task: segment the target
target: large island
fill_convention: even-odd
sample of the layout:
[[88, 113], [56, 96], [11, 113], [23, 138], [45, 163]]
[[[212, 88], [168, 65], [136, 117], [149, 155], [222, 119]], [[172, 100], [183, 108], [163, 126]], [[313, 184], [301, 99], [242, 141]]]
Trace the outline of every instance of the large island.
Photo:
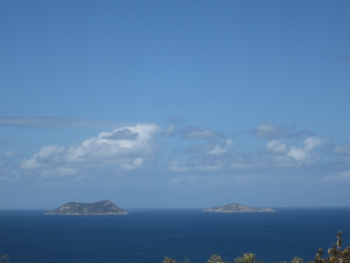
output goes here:
[[124, 215], [128, 214], [128, 213], [111, 202], [107, 200], [102, 201], [93, 203], [82, 203], [70, 202], [63, 205], [54, 210], [50, 211], [44, 214], [51, 215]]
[[204, 210], [202, 211], [209, 212], [230, 213], [238, 213], [257, 212], [276, 212], [275, 210], [268, 208], [264, 208], [260, 209], [260, 210], [255, 208], [239, 204], [233, 203], [229, 204], [228, 205], [215, 207]]

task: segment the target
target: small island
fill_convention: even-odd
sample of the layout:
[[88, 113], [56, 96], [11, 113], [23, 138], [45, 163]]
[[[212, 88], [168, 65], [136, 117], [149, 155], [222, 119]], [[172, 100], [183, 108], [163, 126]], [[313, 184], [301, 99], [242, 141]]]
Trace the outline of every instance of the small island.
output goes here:
[[255, 208], [239, 204], [233, 203], [229, 204], [228, 205], [215, 207], [204, 210], [202, 211], [206, 212], [210, 212], [227, 213], [239, 213], [258, 212], [276, 212], [275, 210], [268, 208], [264, 208], [260, 209], [260, 210]]
[[51, 215], [127, 215], [128, 213], [111, 202], [112, 201], [105, 200], [93, 203], [84, 203], [70, 202], [63, 205], [54, 210], [50, 211], [44, 214]]

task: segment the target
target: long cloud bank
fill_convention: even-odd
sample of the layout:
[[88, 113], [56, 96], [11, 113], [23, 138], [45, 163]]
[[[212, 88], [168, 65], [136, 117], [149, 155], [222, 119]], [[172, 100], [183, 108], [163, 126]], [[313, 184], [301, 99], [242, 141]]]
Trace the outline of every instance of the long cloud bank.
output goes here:
[[[251, 135], [266, 141], [263, 147], [258, 147], [252, 152], [241, 152], [232, 138], [227, 138], [219, 132], [210, 129], [191, 126], [180, 128], [174, 125], [164, 129], [155, 124], [139, 124], [122, 127], [109, 132], [103, 132], [78, 144], [72, 144], [67, 146], [53, 145], [42, 147], [40, 151], [25, 159], [21, 160], [16, 169], [12, 169], [12, 175], [19, 179], [21, 174], [36, 175], [40, 177], [65, 176], [76, 178], [83, 175], [87, 177], [92, 174], [99, 174], [100, 169], [107, 170], [110, 174], [131, 173], [145, 169], [154, 170], [170, 176], [170, 180], [175, 176], [232, 176], [244, 176], [250, 174], [272, 174], [277, 171], [279, 175], [290, 174], [306, 175], [302, 169], [307, 169], [311, 167], [319, 172], [320, 177], [336, 180], [350, 180], [350, 143], [345, 143], [333, 146], [329, 142], [329, 138], [321, 138], [310, 132], [298, 132], [292, 133], [288, 128], [282, 128], [271, 123], [263, 123], [250, 132]], [[17, 155], [11, 152], [6, 152], [0, 158], [0, 179], [4, 180], [9, 177], [9, 161]], [[166, 153], [174, 149], [170, 148], [173, 139], [179, 142], [186, 141], [180, 155], [165, 160], [159, 161]], [[325, 172], [321, 170], [326, 166]], [[299, 139], [299, 143], [294, 142]]]

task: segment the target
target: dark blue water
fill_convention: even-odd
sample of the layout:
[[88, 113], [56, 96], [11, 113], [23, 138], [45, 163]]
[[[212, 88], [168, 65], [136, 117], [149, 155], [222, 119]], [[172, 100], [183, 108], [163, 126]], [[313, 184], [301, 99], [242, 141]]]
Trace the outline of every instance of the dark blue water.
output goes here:
[[0, 255], [5, 254], [10, 255], [10, 263], [17, 262], [39, 263], [62, 262], [76, 263], [83, 262], [100, 262], [161, 263], [165, 256], [182, 260], [189, 258], [192, 263], [205, 263], [212, 254], [218, 254], [226, 260], [231, 262], [244, 252], [252, 252], [256, 254], [258, 259], [262, 259], [266, 262], [289, 261], [296, 255], [306, 260], [312, 260], [319, 247], [328, 248], [336, 241], [336, 234], [339, 230], [343, 231], [343, 247], [350, 245], [350, 208], [307, 208], [303, 209], [276, 209], [278, 213], [255, 213], [235, 214], [205, 213], [198, 209], [184, 210], [127, 210], [131, 215], [123, 216], [72, 216], [44, 215], [44, 211], [32, 210], [0, 211]]

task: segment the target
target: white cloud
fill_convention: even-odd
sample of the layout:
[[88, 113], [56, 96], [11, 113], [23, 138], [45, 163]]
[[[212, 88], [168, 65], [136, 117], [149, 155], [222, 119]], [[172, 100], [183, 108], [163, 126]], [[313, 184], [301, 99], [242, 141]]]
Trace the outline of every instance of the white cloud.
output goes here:
[[344, 144], [338, 145], [334, 150], [335, 153], [340, 154], [350, 154], [350, 143], [346, 143]]
[[302, 161], [306, 160], [308, 156], [306, 151], [305, 150], [301, 148], [297, 148], [293, 146], [289, 151], [287, 155], [288, 156], [292, 157], [293, 158], [297, 161]]
[[169, 126], [163, 133], [164, 135], [169, 136], [175, 136], [177, 133], [177, 125], [175, 124], [173, 124]]
[[311, 152], [314, 148], [323, 144], [327, 141], [328, 141], [328, 137], [323, 139], [318, 137], [308, 137], [303, 141], [304, 147], [300, 148], [292, 146], [290, 150], [288, 152], [287, 156], [293, 158], [295, 161], [300, 162], [309, 162], [307, 163], [315, 162], [318, 160], [319, 156], [317, 153]]
[[318, 146], [323, 144], [328, 141], [328, 138], [320, 139], [322, 138], [316, 137], [309, 137], [305, 139], [303, 143], [304, 143], [305, 147], [304, 148], [305, 151], [309, 151]]
[[287, 150], [287, 145], [276, 140], [271, 140], [273, 141], [268, 142], [265, 147], [268, 152], [272, 153], [281, 154], [286, 152]]
[[20, 168], [25, 170], [36, 169], [40, 167], [40, 164], [37, 159], [37, 155], [36, 153], [33, 157], [27, 160], [28, 159], [23, 160], [20, 164]]
[[181, 172], [185, 173], [194, 172], [212, 172], [214, 171], [222, 173], [233, 171], [237, 172], [250, 171], [268, 171], [272, 169], [276, 169], [299, 168], [305, 165], [313, 164], [319, 161], [320, 155], [315, 149], [326, 142], [329, 138], [308, 137], [303, 141], [304, 147], [290, 146], [277, 140], [273, 140], [267, 143], [265, 147], [265, 151], [258, 151], [248, 154], [238, 151], [232, 147], [233, 142], [229, 139], [224, 143], [219, 144], [207, 143], [203, 145], [197, 145], [191, 146], [187, 152], [193, 155], [186, 161], [174, 161], [168, 164], [167, 169], [173, 172]]
[[23, 160], [20, 165], [20, 168], [26, 170], [40, 170], [42, 175], [70, 175], [75, 174], [82, 170], [90, 169], [94, 167], [103, 167], [110, 166], [122, 170], [132, 170], [141, 166], [156, 153], [158, 148], [154, 141], [155, 136], [160, 133], [161, 128], [154, 124], [136, 124], [138, 125], [124, 127], [116, 129], [111, 132], [104, 132], [95, 137], [90, 138], [77, 145], [71, 145], [66, 147], [54, 145], [43, 147], [38, 153], [34, 154], [31, 158]]
[[36, 169], [40, 167], [41, 165], [40, 160], [44, 160], [49, 158], [50, 156], [59, 154], [59, 153], [63, 152], [65, 148], [63, 146], [51, 145], [52, 146], [43, 147], [38, 153], [33, 155], [30, 159], [26, 160], [23, 160], [20, 165], [20, 168], [23, 169], [27, 170], [32, 169]]
[[260, 125], [253, 131], [253, 132], [255, 136], [259, 137], [268, 138], [279, 137], [283, 135], [287, 132], [287, 129], [277, 126], [272, 123], [264, 123]]
[[144, 160], [143, 158], [137, 158], [135, 159], [131, 162], [126, 162], [122, 164], [122, 167], [126, 170], [131, 170], [135, 169], [139, 167], [143, 164]]
[[229, 139], [227, 139], [225, 145], [223, 146], [217, 145], [219, 144], [215, 145], [215, 146], [212, 150], [208, 151], [208, 154], [219, 155], [223, 154], [229, 151], [230, 146], [233, 144], [233, 141]]

